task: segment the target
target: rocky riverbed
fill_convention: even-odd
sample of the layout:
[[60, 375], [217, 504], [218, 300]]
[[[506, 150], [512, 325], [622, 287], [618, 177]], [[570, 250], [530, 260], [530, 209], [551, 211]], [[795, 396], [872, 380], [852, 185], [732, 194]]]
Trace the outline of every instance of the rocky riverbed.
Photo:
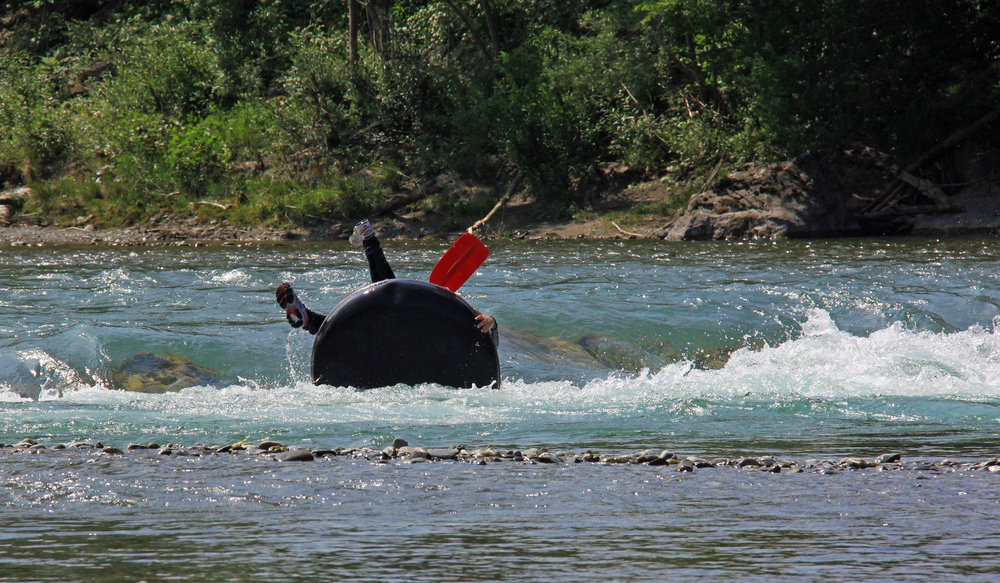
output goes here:
[[14, 456], [76, 454], [148, 458], [153, 456], [202, 457], [226, 456], [263, 459], [282, 462], [328, 460], [338, 458], [365, 461], [375, 464], [451, 462], [483, 465], [499, 463], [521, 465], [594, 463], [608, 465], [640, 465], [660, 467], [682, 473], [718, 468], [767, 473], [795, 473], [829, 474], [860, 471], [916, 471], [937, 473], [960, 472], [1000, 473], [1000, 459], [995, 457], [976, 461], [947, 459], [939, 460], [904, 459], [901, 454], [889, 452], [873, 457], [841, 457], [837, 459], [820, 459], [792, 460], [777, 456], [741, 457], [734, 458], [687, 456], [663, 449], [652, 448], [637, 452], [613, 453], [550, 451], [542, 446], [522, 449], [498, 449], [460, 445], [436, 447], [411, 446], [405, 439], [397, 438], [384, 448], [310, 448], [283, 444], [275, 441], [243, 442], [228, 445], [133, 443], [123, 447], [85, 440], [45, 444], [29, 437], [15, 444], [0, 444], [0, 460]]

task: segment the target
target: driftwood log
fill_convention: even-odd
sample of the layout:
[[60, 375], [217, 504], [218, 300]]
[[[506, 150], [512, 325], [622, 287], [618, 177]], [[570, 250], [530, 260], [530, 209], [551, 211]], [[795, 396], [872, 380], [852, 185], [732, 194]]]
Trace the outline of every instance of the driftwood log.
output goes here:
[[890, 168], [894, 178], [888, 186], [865, 206], [858, 210], [857, 215], [859, 222], [870, 226], [883, 225], [879, 228], [891, 230], [898, 221], [921, 214], [943, 214], [964, 212], [965, 208], [950, 203], [948, 194], [939, 186], [920, 174], [921, 169], [997, 119], [998, 111], [992, 111], [971, 124], [955, 132], [919, 157], [903, 169], [896, 167]]

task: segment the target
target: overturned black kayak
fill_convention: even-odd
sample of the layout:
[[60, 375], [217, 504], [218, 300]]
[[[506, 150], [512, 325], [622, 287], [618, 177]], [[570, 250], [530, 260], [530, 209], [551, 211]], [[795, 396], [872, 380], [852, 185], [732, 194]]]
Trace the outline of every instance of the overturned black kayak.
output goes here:
[[476, 311], [454, 292], [433, 284], [411, 280], [390, 279], [368, 285], [347, 296], [327, 317], [315, 337], [311, 361], [312, 375], [314, 383], [363, 389], [404, 384], [434, 383], [459, 388], [499, 386], [500, 372], [497, 350], [489, 336], [476, 329]]

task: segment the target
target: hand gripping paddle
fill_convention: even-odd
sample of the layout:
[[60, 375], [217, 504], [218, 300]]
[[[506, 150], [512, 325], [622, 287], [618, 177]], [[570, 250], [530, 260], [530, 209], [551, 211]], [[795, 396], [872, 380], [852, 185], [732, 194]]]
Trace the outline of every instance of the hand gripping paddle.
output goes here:
[[436, 284], [456, 292], [482, 264], [489, 255], [489, 250], [477, 237], [469, 231], [460, 237], [448, 250], [433, 269], [429, 279], [430, 283]]

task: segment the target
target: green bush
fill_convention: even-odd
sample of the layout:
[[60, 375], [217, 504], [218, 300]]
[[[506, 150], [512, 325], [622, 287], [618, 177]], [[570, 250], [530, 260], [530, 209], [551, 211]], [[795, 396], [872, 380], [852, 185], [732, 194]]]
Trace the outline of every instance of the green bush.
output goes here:
[[191, 115], [202, 115], [218, 104], [222, 97], [221, 90], [225, 84], [223, 75], [212, 47], [214, 42], [204, 24], [190, 21], [170, 21], [151, 25], [138, 18], [133, 18], [122, 25], [118, 40], [121, 44], [111, 55], [118, 67], [118, 74], [100, 86], [100, 97], [116, 110], [156, 113], [175, 121], [180, 121]]
[[212, 115], [200, 121], [196, 120], [174, 133], [168, 142], [164, 161], [171, 170], [179, 189], [195, 196], [202, 195], [209, 184], [223, 179], [231, 154], [225, 139], [224, 121], [217, 116]]
[[0, 168], [7, 168], [9, 173], [21, 173], [26, 181], [43, 175], [46, 166], [59, 160], [70, 148], [70, 141], [64, 129], [67, 114], [58, 107], [58, 102], [48, 80], [54, 63], [51, 59], [35, 64], [29, 54], [18, 51], [10, 51], [0, 62], [0, 129]]
[[242, 103], [227, 111], [217, 113], [218, 128], [222, 133], [225, 147], [228, 151], [233, 164], [238, 165], [248, 162], [258, 162], [262, 164], [265, 157], [271, 155], [277, 135], [274, 106], [268, 101], [255, 100]]
[[[450, 172], [472, 181], [501, 183], [523, 171], [529, 191], [557, 212], [583, 203], [570, 195], [595, 163], [620, 163], [656, 169], [670, 163], [702, 177], [716, 165], [826, 150], [857, 141], [905, 160], [995, 107], [1000, 93], [1000, 48], [993, 34], [1000, 6], [975, 0], [923, 1], [834, 0], [806, 3], [783, 0], [761, 4], [714, 0], [582, 0], [578, 2], [490, 1], [497, 36], [493, 38], [479, 0], [397, 0], [376, 48], [371, 23], [362, 23], [358, 62], [349, 64], [345, 4], [313, 0], [131, 0], [117, 4], [48, 0], [8, 2], [1, 16], [10, 18], [0, 50], [0, 182], [36, 186], [35, 207], [55, 214], [91, 213], [110, 224], [140, 221], [163, 211], [248, 223], [329, 221], [375, 213], [394, 190]], [[434, 204], [455, 206], [450, 215], [464, 221], [463, 207], [479, 213], [488, 201], [455, 199]]]

